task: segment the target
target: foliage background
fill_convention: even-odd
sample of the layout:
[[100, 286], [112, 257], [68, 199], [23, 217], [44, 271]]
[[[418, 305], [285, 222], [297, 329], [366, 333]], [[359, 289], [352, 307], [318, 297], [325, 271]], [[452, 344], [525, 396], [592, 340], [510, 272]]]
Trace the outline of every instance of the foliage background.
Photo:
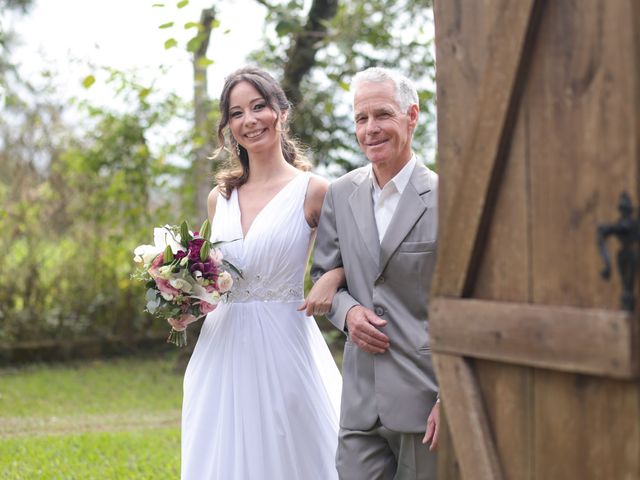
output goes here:
[[[0, 31], [0, 252], [0, 347], [22, 342], [113, 335], [133, 336], [166, 329], [165, 325], [154, 325], [143, 311], [143, 289], [129, 278], [133, 270], [131, 251], [136, 245], [149, 242], [153, 226], [187, 220], [193, 225], [201, 223], [205, 206], [203, 198], [213, 185], [213, 174], [225, 158], [212, 159], [214, 131], [217, 119], [217, 102], [207, 90], [207, 71], [217, 67], [207, 58], [208, 38], [212, 30], [237, 28], [217, 21], [217, 13], [227, 2], [212, 2], [209, 15], [182, 26], [172, 21], [187, 0], [163, 4], [149, 2], [149, 8], [162, 9], [167, 21], [158, 27], [166, 31], [165, 49], [182, 49], [193, 61], [194, 96], [188, 99], [156, 86], [156, 81], [142, 80], [135, 71], [120, 71], [112, 67], [87, 64], [88, 75], [80, 80], [89, 93], [98, 86], [111, 90], [114, 102], [108, 106], [79, 97], [69, 100], [60, 96], [56, 86], [57, 71], [44, 71], [37, 84], [22, 74], [11, 52], [19, 32]], [[431, 2], [415, 0], [362, 0], [255, 1], [266, 8], [263, 39], [247, 60], [270, 69], [282, 82], [296, 106], [292, 129], [306, 146], [320, 173], [332, 177], [363, 163], [353, 135], [348, 84], [354, 72], [372, 65], [385, 65], [399, 70], [415, 80], [420, 90], [422, 117], [415, 141], [415, 150], [432, 163], [435, 133], [434, 62], [432, 47]], [[28, 15], [32, 0], [0, 0], [0, 19], [10, 11]], [[175, 39], [174, 30], [184, 28], [194, 33], [185, 45]]]

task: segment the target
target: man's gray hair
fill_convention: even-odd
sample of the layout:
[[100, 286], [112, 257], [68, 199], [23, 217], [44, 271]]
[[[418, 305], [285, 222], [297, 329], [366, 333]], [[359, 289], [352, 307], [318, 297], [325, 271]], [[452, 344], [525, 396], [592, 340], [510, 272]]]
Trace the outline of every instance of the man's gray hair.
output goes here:
[[352, 79], [350, 88], [353, 95], [355, 96], [356, 91], [360, 84], [365, 83], [378, 83], [393, 82], [395, 89], [395, 98], [401, 111], [406, 113], [412, 104], [419, 105], [419, 100], [416, 88], [412, 81], [400, 74], [389, 69], [378, 67], [371, 67], [363, 71], [357, 73]]

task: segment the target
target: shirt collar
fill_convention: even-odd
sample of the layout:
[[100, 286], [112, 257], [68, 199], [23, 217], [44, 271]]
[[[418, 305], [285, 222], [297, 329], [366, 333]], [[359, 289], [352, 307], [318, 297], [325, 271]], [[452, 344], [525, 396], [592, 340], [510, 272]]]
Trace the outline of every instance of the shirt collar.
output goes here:
[[[388, 182], [393, 184], [398, 192], [402, 194], [408, 183], [417, 161], [415, 154], [413, 154], [407, 164]], [[369, 175], [371, 179], [374, 193], [378, 195], [380, 194], [382, 190], [378, 184], [373, 171], [372, 165], [370, 163]]]

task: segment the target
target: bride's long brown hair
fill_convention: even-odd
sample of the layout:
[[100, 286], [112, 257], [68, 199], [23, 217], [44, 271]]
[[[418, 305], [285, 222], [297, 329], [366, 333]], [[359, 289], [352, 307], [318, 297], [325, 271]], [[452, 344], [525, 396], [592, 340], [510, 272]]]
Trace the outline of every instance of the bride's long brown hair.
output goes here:
[[[281, 118], [281, 113], [291, 111], [291, 105], [278, 82], [267, 72], [257, 67], [248, 66], [235, 71], [227, 77], [220, 97], [219, 107], [221, 116], [217, 131], [220, 150], [227, 149], [230, 153], [228, 165], [216, 175], [216, 181], [220, 192], [225, 198], [229, 197], [234, 188], [238, 188], [248, 180], [249, 174], [249, 158], [247, 150], [237, 143], [236, 139], [230, 134], [228, 135], [230, 144], [228, 149], [225, 133], [228, 129], [230, 94], [232, 90], [238, 83], [245, 81], [251, 84], [268, 104], [277, 114], [275, 123]], [[303, 154], [297, 142], [288, 135], [288, 119], [281, 123], [281, 148], [285, 159], [288, 163], [301, 170], [305, 171], [310, 170], [311, 164]]]

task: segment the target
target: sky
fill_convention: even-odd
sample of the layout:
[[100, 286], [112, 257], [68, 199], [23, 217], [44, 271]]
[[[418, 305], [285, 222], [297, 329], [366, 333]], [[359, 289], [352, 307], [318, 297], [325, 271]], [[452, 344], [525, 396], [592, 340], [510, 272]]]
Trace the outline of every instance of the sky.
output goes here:
[[[135, 69], [143, 79], [156, 79], [160, 65], [168, 66], [168, 72], [158, 86], [178, 93], [185, 98], [192, 97], [192, 68], [189, 55], [184, 46], [194, 33], [194, 29], [184, 30], [185, 23], [199, 20], [201, 11], [215, 4], [219, 10], [220, 27], [212, 35], [208, 57], [215, 62], [209, 69], [209, 94], [215, 98], [219, 95], [225, 75], [244, 64], [247, 53], [257, 47], [262, 34], [262, 27], [265, 13], [264, 8], [252, 0], [238, 0], [224, 2], [209, 0], [190, 0], [186, 7], [177, 9], [177, 0], [37, 0], [28, 15], [11, 15], [5, 22], [5, 28], [13, 28], [20, 38], [20, 46], [14, 50], [12, 58], [19, 64], [22, 75], [36, 82], [43, 70], [51, 69], [59, 79], [61, 94], [71, 96], [81, 93], [100, 101], [107, 101], [108, 90], [96, 87], [85, 93], [81, 85], [82, 79], [92, 72], [86, 61], [98, 66], [108, 66], [127, 71]], [[177, 48], [166, 50], [163, 42], [174, 36], [179, 43]], [[167, 29], [157, 28], [170, 21], [175, 21], [175, 25]], [[164, 3], [164, 8], [153, 7], [155, 3]]]
[[[43, 71], [50, 70], [52, 74], [48, 80], [42, 80], [41, 85], [54, 80], [56, 98], [78, 98], [88, 100], [91, 105], [107, 105], [118, 108], [113, 99], [113, 87], [105, 84], [107, 73], [100, 74], [102, 66], [127, 71], [135, 70], [140, 83], [155, 81], [154, 88], [163, 92], [174, 92], [187, 100], [193, 97], [193, 85], [191, 57], [184, 47], [195, 31], [184, 29], [185, 23], [199, 21], [202, 9], [216, 5], [221, 26], [212, 33], [208, 56], [215, 63], [208, 68], [209, 96], [218, 99], [226, 75], [245, 64], [247, 53], [260, 47], [266, 10], [254, 0], [189, 0], [185, 8], [177, 9], [178, 0], [35, 0], [33, 7], [27, 15], [0, 15], [0, 28], [13, 29], [22, 43], [12, 51], [12, 61], [19, 64], [20, 75], [37, 86]], [[89, 90], [82, 88], [82, 80], [89, 74], [96, 74], [97, 82]], [[172, 36], [178, 40], [178, 47], [166, 50], [163, 43]], [[172, 28], [163, 29], [158, 27], [170, 21], [176, 22]], [[165, 75], [158, 75], [162, 65], [168, 71]], [[431, 150], [425, 156], [432, 159], [435, 154]], [[163, 8], [153, 7], [157, 3], [165, 4]]]

